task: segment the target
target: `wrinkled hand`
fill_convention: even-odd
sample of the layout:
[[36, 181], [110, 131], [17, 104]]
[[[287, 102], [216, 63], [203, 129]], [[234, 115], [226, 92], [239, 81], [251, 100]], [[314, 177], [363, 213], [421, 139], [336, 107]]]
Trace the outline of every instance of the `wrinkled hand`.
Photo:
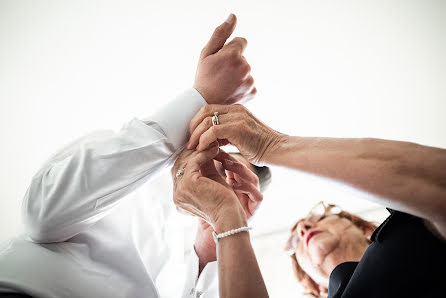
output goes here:
[[254, 80], [250, 73], [251, 67], [243, 56], [243, 52], [247, 45], [246, 39], [237, 37], [225, 45], [226, 41], [234, 31], [236, 24], [236, 17], [232, 13], [225, 22], [216, 28], [207, 45], [203, 48], [198, 65], [195, 80], [193, 87], [204, 97], [208, 104], [232, 104], [238, 102], [245, 102], [253, 98], [257, 91], [254, 85]]
[[[171, 172], [174, 183], [174, 203], [180, 208], [200, 218], [208, 223], [219, 233], [223, 232], [227, 229], [231, 229], [246, 225], [246, 217], [242, 207], [238, 201], [235, 194], [214, 167], [213, 158], [219, 153], [218, 144], [215, 143], [206, 150], [200, 152], [189, 150], [183, 150], [174, 165]], [[185, 168], [184, 174], [178, 177], [175, 176], [179, 168]]]
[[[230, 187], [231, 186], [244, 210], [248, 220], [251, 218], [260, 205], [263, 199], [263, 195], [259, 190], [259, 180], [256, 174], [252, 172], [249, 168], [232, 156], [220, 149], [220, 151], [214, 159], [222, 163], [224, 170], [225, 168], [226, 177], [222, 177]], [[216, 245], [212, 237], [213, 228], [206, 222], [200, 219], [199, 221], [194, 248], [199, 258], [199, 272], [201, 272], [208, 262], [216, 261]]]
[[[188, 149], [196, 148], [199, 151], [205, 150], [212, 143], [218, 140], [221, 146], [229, 143], [237, 147], [242, 155], [253, 164], [260, 165], [264, 163], [269, 152], [273, 151], [275, 146], [282, 141], [283, 135], [265, 125], [248, 111], [244, 106], [240, 105], [225, 106], [223, 105], [205, 105], [194, 117], [190, 123], [190, 130], [191, 136], [187, 146]], [[212, 126], [212, 117], [218, 111], [219, 125]]]

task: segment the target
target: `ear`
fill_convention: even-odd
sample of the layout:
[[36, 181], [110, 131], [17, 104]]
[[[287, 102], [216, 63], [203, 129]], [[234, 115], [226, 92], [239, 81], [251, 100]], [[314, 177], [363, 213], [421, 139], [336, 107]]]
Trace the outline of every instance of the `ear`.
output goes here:
[[362, 230], [366, 238], [370, 240], [371, 237], [376, 228], [376, 227], [373, 223], [369, 222], [368, 222], [361, 226], [361, 230]]
[[319, 293], [321, 297], [327, 297], [328, 293], [328, 288], [324, 287], [325, 286], [318, 285], [318, 287]]

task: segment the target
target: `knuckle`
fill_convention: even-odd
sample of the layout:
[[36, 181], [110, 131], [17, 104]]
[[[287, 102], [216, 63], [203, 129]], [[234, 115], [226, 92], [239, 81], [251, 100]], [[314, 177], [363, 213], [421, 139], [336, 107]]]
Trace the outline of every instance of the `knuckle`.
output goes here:
[[206, 105], [201, 108], [200, 109], [199, 114], [201, 115], [206, 114], [209, 109], [209, 105]]
[[241, 63], [239, 67], [239, 71], [242, 77], [246, 77], [251, 71], [251, 66], [247, 63]]
[[245, 64], [244, 69], [246, 73], [247, 74], [251, 72], [251, 68], [250, 64], [246, 63]]
[[232, 63], [236, 63], [239, 64], [240, 60], [239, 62], [240, 55], [237, 49], [233, 47], [231, 47], [231, 48], [227, 50], [227, 55], [231, 61]]
[[238, 43], [242, 45], [242, 46], [246, 46], [248, 42], [247, 43], [247, 39], [243, 37], [235, 37], [233, 40], [234, 43]]
[[254, 84], [254, 78], [251, 76], [249, 76], [246, 81], [246, 83], [250, 86]]
[[212, 118], [209, 116], [205, 118], [204, 123], [206, 127], [211, 126], [212, 126]]
[[250, 118], [246, 120], [246, 122], [247, 126], [251, 127], [255, 127], [256, 125], [256, 121], [254, 119]]
[[234, 106], [234, 110], [238, 112], [244, 112], [246, 109], [243, 105], [239, 104], [235, 104]]
[[213, 36], [219, 37], [223, 35], [224, 33], [224, 27], [223, 29], [222, 25], [219, 26], [214, 29]]

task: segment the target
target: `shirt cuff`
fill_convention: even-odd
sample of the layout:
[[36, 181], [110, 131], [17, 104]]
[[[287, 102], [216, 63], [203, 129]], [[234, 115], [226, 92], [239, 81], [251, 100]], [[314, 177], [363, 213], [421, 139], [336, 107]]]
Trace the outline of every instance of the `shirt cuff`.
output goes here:
[[217, 298], [219, 296], [218, 283], [218, 266], [217, 261], [207, 263], [205, 267], [198, 278], [199, 264], [199, 259], [193, 247], [190, 257], [189, 263], [188, 274], [186, 278], [186, 284], [184, 289], [183, 298], [194, 298], [198, 297], [203, 298], [209, 298], [213, 297]]
[[189, 137], [189, 124], [194, 115], [207, 103], [197, 90], [190, 88], [179, 95], [150, 117], [148, 119], [158, 124], [168, 139], [170, 143], [174, 146], [175, 150], [179, 148], [185, 144]]

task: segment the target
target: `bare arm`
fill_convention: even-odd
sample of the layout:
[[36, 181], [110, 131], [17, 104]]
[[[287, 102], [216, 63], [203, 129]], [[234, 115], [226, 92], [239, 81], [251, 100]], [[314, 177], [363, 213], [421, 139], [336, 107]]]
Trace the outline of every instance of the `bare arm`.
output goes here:
[[375, 139], [306, 138], [283, 136], [273, 150], [265, 155], [265, 163], [280, 165], [338, 180], [376, 195], [376, 200], [386, 206], [424, 218], [432, 222], [444, 237], [446, 233], [446, 150], [405, 142]]
[[446, 235], [446, 150], [412, 143], [377, 139], [356, 139], [301, 137], [287, 136], [273, 130], [265, 125], [240, 105], [226, 107], [214, 105], [211, 111], [218, 111], [221, 125], [215, 126], [207, 126], [210, 107], [203, 108], [193, 119], [191, 123], [192, 135], [188, 145], [202, 151], [211, 142], [217, 139], [223, 139], [237, 147], [243, 155], [255, 163], [264, 163], [283, 166], [334, 179], [361, 189], [375, 195], [376, 201], [386, 206], [421, 217], [431, 222], [444, 238]]
[[[218, 147], [214, 146], [202, 152], [195, 152], [187, 149], [181, 153], [172, 170], [172, 176], [174, 183], [174, 201], [177, 206], [195, 215], [209, 223], [218, 234], [224, 232], [247, 225], [247, 220], [245, 212], [232, 189], [227, 185], [216, 169], [212, 160], [218, 154]], [[246, 231], [220, 239], [217, 245], [217, 255], [219, 279], [220, 298], [249, 297], [268, 297], [267, 291], [250, 242], [249, 235]], [[176, 177], [177, 170], [185, 168], [184, 175]]]
[[242, 232], [231, 236], [223, 238], [219, 241], [217, 250], [220, 293], [220, 297], [269, 297], [252, 247], [250, 242], [249, 233]]

